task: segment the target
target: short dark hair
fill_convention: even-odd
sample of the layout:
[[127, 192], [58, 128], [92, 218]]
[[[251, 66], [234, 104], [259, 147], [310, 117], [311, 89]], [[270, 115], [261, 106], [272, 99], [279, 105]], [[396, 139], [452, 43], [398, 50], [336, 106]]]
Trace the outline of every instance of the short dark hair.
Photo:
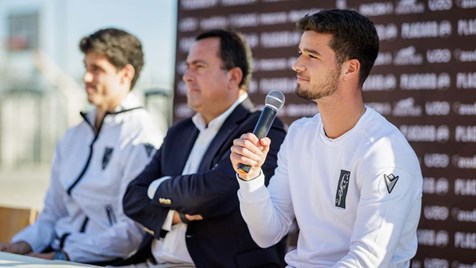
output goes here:
[[378, 55], [379, 47], [379, 40], [377, 32], [373, 23], [371, 20], [355, 11], [351, 10], [332, 9], [330, 10], [324, 10], [304, 17], [297, 22], [298, 29], [302, 31], [314, 31], [320, 33], [327, 33], [332, 34], [333, 38], [329, 44], [336, 54], [336, 60], [340, 66], [344, 61], [351, 59], [358, 59], [361, 65], [359, 80], [361, 87], [368, 76]]
[[112, 28], [108, 28], [99, 30], [92, 34], [81, 39], [79, 46], [81, 51], [85, 54], [93, 52], [105, 55], [112, 65], [119, 69], [123, 68], [125, 65], [130, 64], [134, 67], [135, 74], [131, 82], [131, 91], [134, 86], [141, 72], [144, 62], [144, 56], [141, 43], [139, 39], [131, 34], [123, 30]]
[[220, 40], [220, 47], [219, 56], [222, 60], [224, 65], [221, 67], [226, 70], [229, 70], [235, 67], [240, 68], [243, 74], [243, 78], [240, 82], [239, 87], [248, 91], [249, 84], [252, 77], [252, 55], [251, 50], [246, 41], [243, 35], [233, 30], [214, 29], [200, 34], [196, 37], [196, 41], [208, 38], [218, 37]]

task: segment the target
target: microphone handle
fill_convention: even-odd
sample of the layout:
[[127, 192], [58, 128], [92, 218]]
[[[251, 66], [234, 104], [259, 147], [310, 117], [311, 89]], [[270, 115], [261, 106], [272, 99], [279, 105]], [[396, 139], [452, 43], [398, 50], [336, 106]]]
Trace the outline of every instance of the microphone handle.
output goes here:
[[[277, 112], [278, 111], [267, 106], [266, 105], [262, 112], [254, 129], [253, 132], [257, 137], [259, 139], [266, 137], [273, 122], [276, 116]], [[249, 173], [251, 166], [240, 163], [238, 166], [239, 171], [245, 173]]]

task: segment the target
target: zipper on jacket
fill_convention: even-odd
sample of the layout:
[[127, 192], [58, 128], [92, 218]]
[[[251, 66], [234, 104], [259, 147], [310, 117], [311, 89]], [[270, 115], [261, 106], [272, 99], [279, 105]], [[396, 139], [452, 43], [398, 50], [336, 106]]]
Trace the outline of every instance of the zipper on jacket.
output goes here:
[[82, 178], [86, 172], [89, 166], [93, 153], [93, 147], [95, 143], [99, 136], [105, 117], [110, 114], [115, 115], [131, 111], [138, 109], [143, 109], [143, 107], [139, 106], [140, 107], [129, 108], [131, 109], [126, 109], [116, 112], [106, 112], [103, 118], [100, 123], [98, 130], [95, 133], [95, 129], [93, 125], [87, 118], [86, 113], [81, 112], [80, 114], [85, 121], [92, 129], [95, 134], [94, 138], [89, 147], [90, 147], [90, 151], [86, 162], [85, 165], [79, 175], [73, 183], [69, 186], [67, 190], [67, 194], [70, 196], [73, 189], [79, 182]]
[[70, 197], [72, 189], [77, 185], [84, 175], [88, 168], [93, 154], [93, 147], [96, 141], [97, 140], [105, 118], [108, 114], [107, 111], [105, 115], [103, 118], [100, 123], [100, 124], [98, 129], [96, 133], [94, 127], [87, 119], [86, 115], [82, 112], [81, 115], [88, 125], [92, 128], [93, 132], [95, 132], [95, 135], [89, 147], [89, 154], [85, 164], [82, 170], [79, 175], [72, 184], [68, 187], [67, 192], [67, 193]]

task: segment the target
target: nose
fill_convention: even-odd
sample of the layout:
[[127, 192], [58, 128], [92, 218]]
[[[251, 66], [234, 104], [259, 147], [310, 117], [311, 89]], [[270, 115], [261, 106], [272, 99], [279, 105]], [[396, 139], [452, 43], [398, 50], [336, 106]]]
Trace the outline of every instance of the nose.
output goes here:
[[91, 72], [87, 71], [85, 71], [83, 75], [83, 81], [86, 83], [92, 82], [92, 76]]
[[188, 82], [192, 81], [193, 77], [192, 73], [190, 69], [191, 68], [185, 68], [182, 78], [182, 79], [184, 82]]
[[299, 56], [295, 61], [292, 67], [293, 70], [298, 73], [303, 71], [305, 69], [300, 60], [301, 58], [301, 56]]

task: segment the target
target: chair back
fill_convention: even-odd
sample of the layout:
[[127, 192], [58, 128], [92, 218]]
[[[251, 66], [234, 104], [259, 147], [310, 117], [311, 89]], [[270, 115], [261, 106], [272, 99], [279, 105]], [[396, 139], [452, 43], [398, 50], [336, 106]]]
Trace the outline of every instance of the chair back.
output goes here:
[[35, 209], [21, 208], [17, 208], [0, 206], [0, 242], [6, 243], [10, 242], [11, 238], [18, 232], [27, 226], [35, 221], [38, 215], [38, 211]]

